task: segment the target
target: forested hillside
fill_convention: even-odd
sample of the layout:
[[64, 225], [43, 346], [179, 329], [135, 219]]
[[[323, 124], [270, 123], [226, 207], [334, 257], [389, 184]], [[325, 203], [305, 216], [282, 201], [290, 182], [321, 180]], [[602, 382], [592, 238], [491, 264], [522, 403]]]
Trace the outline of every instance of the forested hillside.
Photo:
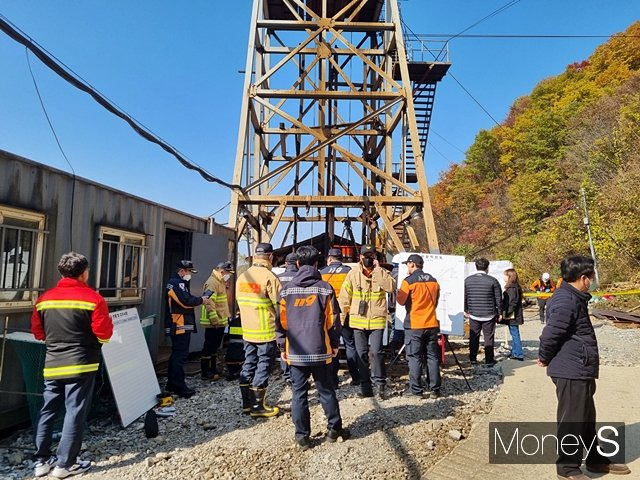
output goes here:
[[430, 190], [442, 252], [512, 260], [527, 280], [545, 270], [559, 275], [559, 260], [568, 253], [589, 253], [580, 200], [580, 188], [585, 187], [602, 283], [640, 279], [640, 22], [635, 22], [623, 35], [615, 36], [601, 46], [586, 60], [569, 65], [560, 75], [542, 80], [529, 95], [515, 100], [507, 117], [500, 126], [478, 133], [462, 164], [453, 164]]

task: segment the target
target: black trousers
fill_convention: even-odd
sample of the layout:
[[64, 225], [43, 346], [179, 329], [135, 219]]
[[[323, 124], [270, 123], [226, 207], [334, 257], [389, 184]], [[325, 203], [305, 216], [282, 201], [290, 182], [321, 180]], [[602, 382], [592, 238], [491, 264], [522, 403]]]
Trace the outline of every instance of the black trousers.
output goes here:
[[470, 358], [473, 362], [476, 360], [479, 348], [480, 338], [480, 334], [482, 333], [484, 337], [485, 361], [492, 361], [493, 359], [494, 335], [495, 337], [496, 320], [484, 321], [477, 321], [469, 318], [470, 332], [469, 346], [470, 350]]
[[213, 361], [212, 368], [214, 372], [217, 372], [216, 354], [221, 345], [224, 335], [224, 327], [212, 327], [208, 328], [205, 328], [205, 336], [203, 348], [201, 354], [201, 359], [204, 360], [212, 359]]
[[360, 376], [358, 364], [358, 354], [356, 348], [354, 336], [354, 330], [347, 325], [344, 325], [342, 329], [342, 337], [345, 348], [345, 352], [347, 360], [348, 370], [353, 381], [358, 382], [360, 381]]
[[[585, 444], [590, 445], [596, 436], [596, 410], [593, 396], [596, 390], [596, 383], [594, 379], [588, 380], [576, 380], [560, 378], [552, 378], [555, 385], [558, 402], [557, 415], [557, 434], [559, 439], [569, 434], [582, 438]], [[583, 456], [583, 448], [578, 448], [574, 455], [567, 455], [561, 449], [556, 464], [558, 474], [565, 476], [576, 475], [582, 473], [580, 469]], [[593, 445], [586, 460], [586, 464], [609, 464], [611, 460], [599, 454], [596, 447], [597, 439]]]
[[440, 363], [440, 348], [438, 344], [438, 338], [439, 328], [431, 328], [427, 329], [405, 329], [405, 335], [406, 355], [409, 366], [409, 374], [410, 388], [413, 394], [423, 394], [423, 387], [421, 377], [423, 365], [422, 356], [426, 356], [426, 363], [430, 390], [439, 390], [441, 386]]
[[379, 385], [384, 385], [386, 380], [386, 374], [384, 366], [384, 356], [382, 350], [383, 329], [369, 330], [353, 329], [354, 337], [358, 358], [358, 365], [361, 382], [361, 387], [363, 391], [372, 389], [372, 382], [369, 364], [369, 351], [370, 349], [373, 357], [373, 365], [372, 372], [375, 383]]
[[338, 430], [342, 428], [342, 423], [339, 406], [335, 391], [331, 363], [317, 366], [298, 366], [292, 365], [290, 368], [292, 384], [292, 394], [291, 413], [295, 428], [295, 435], [296, 439], [309, 436], [311, 432], [310, 412], [308, 399], [309, 377], [313, 376], [319, 399], [328, 422], [328, 429]]
[[540, 320], [542, 323], [546, 323], [546, 308], [547, 298], [538, 298], [537, 302], [538, 304], [539, 312], [539, 316]]
[[169, 359], [168, 368], [168, 388], [171, 388], [178, 393], [183, 392], [188, 388], [185, 382], [184, 365], [187, 359], [189, 352], [189, 347], [191, 332], [187, 331], [183, 333], [171, 336], [172, 346], [171, 354]]

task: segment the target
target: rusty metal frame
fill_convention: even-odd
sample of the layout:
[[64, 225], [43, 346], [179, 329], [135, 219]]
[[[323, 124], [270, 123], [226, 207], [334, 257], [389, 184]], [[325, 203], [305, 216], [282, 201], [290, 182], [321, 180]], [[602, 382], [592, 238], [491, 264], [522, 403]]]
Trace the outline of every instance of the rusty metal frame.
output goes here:
[[[253, 0], [233, 182], [244, 188], [232, 194], [229, 225], [236, 228], [239, 237], [250, 232], [253, 241], [275, 241], [280, 227], [286, 225], [283, 242], [293, 230], [293, 239], [298, 238], [298, 227], [305, 222], [323, 222], [326, 232], [332, 236], [335, 222], [358, 218], [362, 226], [362, 240], [396, 252], [405, 250], [404, 235], [416, 249], [418, 240], [407, 220], [419, 210], [424, 218], [430, 252], [437, 252], [438, 248], [418, 132], [397, 0], [386, 0], [386, 18], [355, 20], [371, 0], [352, 0], [336, 3], [332, 0], [317, 2], [320, 11], [314, 11], [307, 0], [279, 0], [290, 17], [274, 19], [268, 10], [275, 1]], [[400, 174], [394, 173], [394, 133], [408, 131], [411, 136], [416, 161], [417, 189], [407, 184], [403, 177], [404, 165], [400, 166]], [[394, 79], [393, 70], [398, 63], [402, 79]], [[297, 214], [299, 207], [308, 210], [304, 217]], [[344, 177], [345, 172], [354, 174], [355, 181]], [[354, 105], [360, 105], [355, 116], [351, 113]], [[348, 108], [350, 118], [344, 118]]]

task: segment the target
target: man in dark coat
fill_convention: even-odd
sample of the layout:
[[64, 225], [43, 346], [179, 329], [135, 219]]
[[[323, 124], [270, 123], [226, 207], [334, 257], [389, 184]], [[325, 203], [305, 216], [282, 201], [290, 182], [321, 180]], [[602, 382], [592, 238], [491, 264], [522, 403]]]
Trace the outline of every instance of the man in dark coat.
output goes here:
[[[591, 297], [588, 292], [596, 287], [594, 262], [592, 258], [583, 256], [569, 256], [562, 261], [561, 270], [564, 281], [549, 301], [547, 307], [547, 323], [541, 334], [537, 365], [547, 367], [547, 375], [551, 377], [556, 387], [558, 402], [557, 414], [558, 438], [574, 435], [587, 445], [592, 445], [596, 438], [596, 411], [593, 398], [599, 371], [599, 356], [596, 335], [590, 319], [587, 305]], [[558, 478], [587, 479], [580, 469], [583, 456], [582, 448], [578, 448], [572, 456], [561, 450], [556, 462]], [[612, 464], [608, 458], [600, 454], [599, 449], [594, 447], [590, 449], [586, 462], [586, 469], [593, 473], [607, 473], [626, 474], [631, 472], [624, 464]]]
[[497, 319], [501, 312], [502, 302], [502, 289], [497, 279], [488, 275], [489, 261], [485, 258], [480, 258], [475, 261], [477, 272], [465, 279], [464, 303], [465, 317], [469, 318], [470, 334], [470, 360], [473, 365], [477, 364], [477, 357], [481, 331], [484, 337], [485, 363], [490, 366], [495, 365], [494, 352], [494, 338]]

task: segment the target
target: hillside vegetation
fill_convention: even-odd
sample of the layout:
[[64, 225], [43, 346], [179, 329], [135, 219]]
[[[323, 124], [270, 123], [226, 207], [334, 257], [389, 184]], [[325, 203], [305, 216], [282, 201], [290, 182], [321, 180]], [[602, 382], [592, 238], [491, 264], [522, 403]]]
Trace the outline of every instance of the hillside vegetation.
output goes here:
[[640, 23], [636, 22], [623, 34], [637, 37], [617, 35], [596, 49], [588, 60], [569, 65], [563, 73], [543, 80], [526, 96], [517, 99], [502, 124], [490, 130], [481, 130], [466, 154], [464, 163], [452, 165], [431, 189], [437, 231], [443, 252], [512, 260], [527, 280], [547, 270], [558, 276], [560, 259], [570, 253], [589, 253], [588, 242], [580, 199], [580, 188], [585, 188], [602, 282], [640, 281]]

